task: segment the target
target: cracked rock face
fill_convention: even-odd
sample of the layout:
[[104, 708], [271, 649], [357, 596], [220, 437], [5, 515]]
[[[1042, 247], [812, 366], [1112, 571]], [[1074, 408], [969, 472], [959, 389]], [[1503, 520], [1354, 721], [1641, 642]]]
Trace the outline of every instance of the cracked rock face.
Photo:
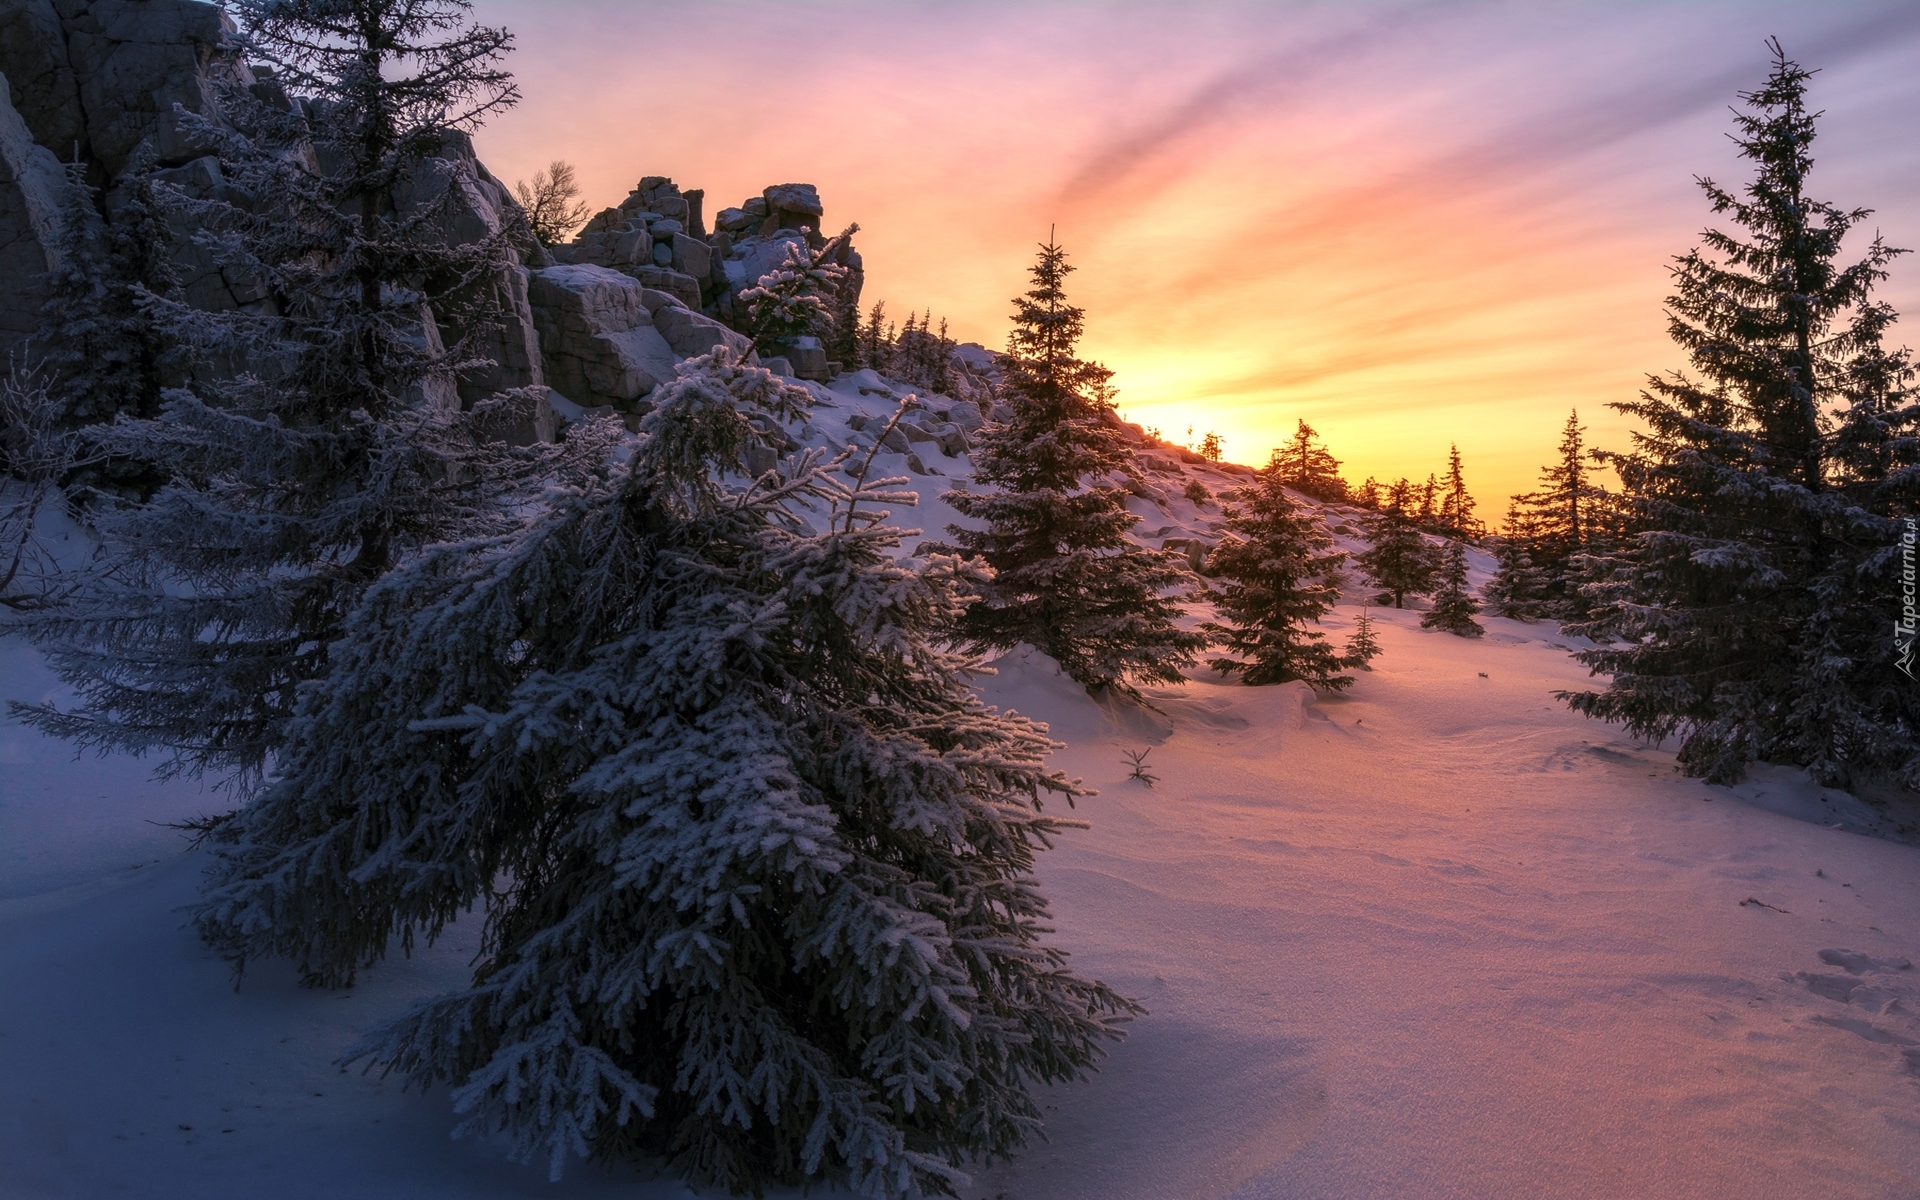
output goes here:
[[[16, 130], [0, 157], [0, 355], [37, 330], [46, 298], [47, 238], [36, 213], [48, 207], [47, 186], [34, 186], [51, 171], [51, 208], [59, 213], [63, 161], [85, 164], [89, 183], [106, 193], [136, 155], [145, 154], [190, 195], [214, 195], [224, 186], [218, 162], [180, 128], [173, 109], [218, 116], [216, 97], [225, 85], [279, 89], [270, 72], [257, 76], [238, 56], [234, 24], [218, 6], [198, 0], [0, 0], [0, 72], [8, 81], [0, 95], [0, 126]], [[505, 187], [479, 162], [466, 135], [449, 133], [439, 153], [417, 164], [396, 200], [417, 210], [443, 203], [443, 236], [458, 245], [498, 234], [518, 208]], [[482, 331], [475, 351], [496, 365], [460, 382], [461, 397], [469, 402], [494, 391], [545, 383], [525, 269], [509, 265], [486, 285], [495, 301], [496, 326]], [[188, 302], [207, 309], [243, 308], [267, 302], [253, 285], [224, 271], [183, 238], [179, 261]]]
[[0, 283], [0, 353], [34, 333], [47, 297], [45, 274], [56, 264], [53, 253], [64, 175], [52, 153], [34, 142], [27, 124], [8, 99], [5, 76], [0, 76]]
[[0, 71], [8, 80], [9, 100], [39, 145], [49, 148], [88, 144], [86, 122], [59, 15], [51, 0], [0, 0]]
[[219, 8], [194, 0], [57, 0], [67, 57], [77, 89], [89, 156], [109, 178], [117, 175], [144, 141], [165, 164], [197, 157], [201, 150], [176, 125], [172, 107], [177, 103], [190, 112], [207, 113], [215, 110], [214, 87], [219, 78], [250, 85], [253, 76], [234, 56], [233, 23]]
[[[744, 353], [751, 341], [728, 326], [737, 292], [780, 265], [791, 247], [811, 250], [848, 269], [857, 304], [860, 257], [844, 239], [823, 240], [821, 197], [811, 184], [783, 183], [715, 215], [710, 235], [704, 193], [647, 175], [621, 204], [598, 213], [571, 245], [548, 251], [535, 245], [488, 283], [495, 320], [478, 334], [474, 352], [496, 364], [459, 381], [461, 401], [517, 387], [549, 387], [580, 406], [640, 411], [652, 389], [673, 376], [678, 362], [727, 344]], [[32, 335], [42, 323], [52, 227], [62, 216], [63, 162], [78, 161], [104, 196], [136, 156], [151, 162], [191, 195], [214, 195], [225, 187], [219, 162], [180, 128], [173, 107], [218, 118], [217, 96], [230, 84], [284, 96], [271, 72], [241, 61], [233, 23], [218, 6], [198, 0], [0, 0], [0, 230], [0, 355]], [[441, 236], [460, 245], [495, 236], [519, 217], [515, 200], [474, 154], [470, 138], [452, 133], [437, 153], [416, 163], [396, 198], [403, 209], [440, 212]], [[181, 229], [180, 269], [188, 302], [209, 310], [272, 304], [252, 281], [234, 276], [191, 245], [191, 230]], [[823, 350], [812, 342], [794, 349], [790, 370], [806, 378], [825, 378], [830, 369]], [[941, 433], [943, 449], [964, 444], [966, 423]], [[449, 341], [461, 331], [443, 325], [428, 332]]]
[[[621, 411], [645, 411], [639, 402], [663, 382], [673, 377], [676, 359], [673, 347], [655, 324], [638, 281], [621, 272], [590, 264], [559, 265], [530, 273], [530, 295], [549, 386], [583, 408], [610, 405]], [[685, 311], [662, 306], [660, 312]]]
[[[177, 127], [174, 105], [199, 113], [212, 111], [216, 80], [252, 83], [251, 73], [234, 56], [232, 23], [218, 7], [195, 0], [0, 0], [0, 75], [6, 76], [3, 123], [12, 131], [0, 164], [0, 354], [10, 350], [37, 329], [46, 295], [46, 222], [32, 215], [49, 207], [60, 213], [60, 163], [85, 163], [90, 184], [109, 185], [141, 147], [151, 151], [162, 166], [184, 165], [202, 153]], [[50, 162], [54, 183], [45, 183]]]

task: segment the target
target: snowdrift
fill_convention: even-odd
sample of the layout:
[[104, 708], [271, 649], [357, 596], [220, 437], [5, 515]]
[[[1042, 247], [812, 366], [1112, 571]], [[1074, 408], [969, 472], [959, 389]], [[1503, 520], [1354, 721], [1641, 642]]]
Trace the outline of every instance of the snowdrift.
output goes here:
[[[1874, 810], [1775, 767], [1730, 790], [1679, 777], [1670, 755], [1569, 714], [1550, 694], [1586, 682], [1555, 627], [1492, 619], [1482, 640], [1420, 630], [1417, 612], [1374, 609], [1384, 653], [1347, 694], [1318, 698], [1301, 684], [1251, 689], [1199, 670], [1185, 687], [1151, 689], [1146, 707], [1096, 704], [1039, 654], [1010, 653], [980, 686], [989, 701], [1050, 722], [1061, 766], [1099, 790], [1077, 807], [1093, 828], [1066, 836], [1039, 866], [1077, 970], [1112, 983], [1149, 1008], [1093, 1081], [1048, 1093], [1049, 1141], [977, 1174], [966, 1200], [1190, 1200], [1268, 1197], [1909, 1197], [1920, 1187], [1920, 850], [1873, 837]], [[284, 964], [254, 964], [242, 985], [181, 926], [200, 865], [165, 822], [221, 808], [223, 798], [195, 782], [153, 783], [139, 761], [84, 759], [7, 719], [0, 745], [0, 1198], [77, 1197], [683, 1197], [680, 1184], [577, 1164], [559, 1186], [483, 1142], [449, 1142], [449, 1103], [334, 1064], [363, 1031], [463, 977], [478, 921], [457, 925], [436, 947], [382, 964], [351, 992], [301, 990]], [[1219, 505], [1182, 494], [1193, 479], [1217, 494], [1237, 473], [1152, 449], [1151, 487], [1133, 501], [1148, 545], [1213, 540]], [[821, 404], [795, 441], [868, 444], [906, 387], [876, 376], [810, 386]], [[937, 497], [969, 472], [965, 450], [922, 441], [876, 454], [875, 471], [906, 476], [923, 503], [894, 517], [934, 538], [955, 515]], [[0, 681], [9, 700], [59, 694], [30, 649], [0, 640]], [[1359, 611], [1357, 586], [1326, 628], [1338, 641]], [[1156, 784], [1130, 779], [1126, 752], [1143, 752]]]

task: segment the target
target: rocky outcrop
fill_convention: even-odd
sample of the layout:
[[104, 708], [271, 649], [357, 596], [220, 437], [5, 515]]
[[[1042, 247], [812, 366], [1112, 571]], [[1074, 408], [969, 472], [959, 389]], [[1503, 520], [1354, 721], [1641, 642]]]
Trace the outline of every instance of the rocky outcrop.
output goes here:
[[723, 265], [729, 284], [736, 295], [741, 290], [754, 285], [762, 277], [780, 268], [786, 261], [791, 250], [797, 248], [804, 252], [809, 249], [805, 237], [798, 231], [782, 230], [768, 236], [749, 238], [733, 244]]
[[[656, 326], [638, 280], [609, 268], [584, 264], [560, 265], [532, 272], [530, 294], [549, 386], [583, 408], [608, 405], [625, 412], [646, 412], [643, 398], [675, 374], [676, 350]], [[662, 310], [687, 311], [669, 303]]]
[[[174, 108], [212, 115], [219, 83], [253, 84], [253, 75], [235, 56], [232, 24], [218, 6], [193, 0], [0, 0], [0, 74], [6, 75], [6, 165], [0, 168], [0, 353], [8, 352], [37, 329], [45, 300], [46, 234], [30, 232], [32, 224], [63, 219], [67, 207], [61, 164], [77, 162], [86, 168], [89, 182], [105, 191], [137, 153], [161, 167], [184, 167], [204, 151], [181, 125]], [[212, 304], [239, 305], [248, 302], [208, 264], [195, 261], [190, 253], [182, 259], [194, 295]], [[200, 169], [199, 183], [215, 187], [218, 172]], [[37, 169], [22, 168], [27, 157], [40, 163]]]
[[824, 210], [816, 188], [810, 184], [791, 183], [771, 186], [764, 190], [763, 199], [767, 212], [760, 229], [761, 235], [770, 235], [782, 229], [811, 230], [817, 247], [823, 239]]
[[[218, 6], [193, 0], [0, 0], [0, 71], [6, 75], [7, 163], [0, 167], [0, 354], [37, 329], [45, 301], [46, 239], [41, 211], [64, 212], [61, 161], [80, 161], [113, 213], [115, 181], [136, 157], [158, 168], [161, 178], [196, 197], [218, 197], [227, 186], [219, 162], [184, 128], [174, 106], [218, 120], [218, 97], [225, 86], [245, 86], [257, 97], [289, 104], [270, 71], [251, 69], [237, 57], [233, 23]], [[417, 162], [397, 198], [403, 210], [435, 212], [449, 243], [469, 243], [501, 233], [517, 210], [512, 197], [478, 160], [466, 134], [451, 133], [439, 153]], [[543, 384], [544, 375], [524, 269], [510, 266], [481, 285], [492, 317], [476, 330], [472, 350], [496, 364], [462, 381], [460, 392], [468, 402], [495, 391]], [[271, 303], [257, 283], [220, 266], [192, 242], [192, 229], [178, 228], [177, 268], [187, 302], [207, 310], [249, 309]], [[40, 167], [25, 184], [18, 163], [28, 151]], [[449, 339], [468, 331], [449, 328], [432, 331]]]
[[38, 144], [48, 148], [64, 148], [65, 159], [71, 161], [73, 146], [87, 147], [88, 135], [77, 82], [70, 61], [58, 11], [51, 0], [0, 0], [0, 71], [9, 81], [7, 98]]
[[552, 249], [557, 262], [595, 265], [623, 271], [650, 288], [670, 293], [692, 310], [704, 310], [721, 296], [725, 280], [715, 272], [715, 249], [705, 232], [702, 211], [704, 195], [698, 190], [683, 192], [668, 178], [649, 175], [619, 205], [604, 210], [591, 219], [572, 243]]
[[[517, 202], [477, 157], [468, 134], [449, 131], [438, 154], [416, 162], [396, 194], [396, 203], [404, 210], [435, 213], [442, 236], [449, 245], [470, 244], [510, 232], [518, 216]], [[461, 398], [469, 404], [488, 394], [520, 387], [541, 387], [547, 383], [525, 265], [507, 265], [481, 285], [485, 293], [483, 307], [492, 318], [477, 331], [447, 330], [449, 336], [473, 332], [472, 353], [493, 365], [464, 375], [460, 382]], [[545, 256], [534, 243], [529, 259], [544, 266]]]
[[718, 321], [675, 305], [659, 308], [653, 315], [655, 325], [676, 353], [684, 357], [693, 357], [706, 354], [722, 344], [744, 354], [751, 344], [749, 339]]
[[[776, 184], [740, 205], [716, 212], [711, 234], [705, 229], [702, 214], [704, 192], [681, 189], [665, 176], [644, 177], [621, 204], [598, 212], [569, 245], [553, 248], [554, 257], [561, 262], [597, 265], [628, 273], [650, 288], [671, 292], [688, 307], [731, 326], [738, 323], [735, 301], [739, 293], [782, 265], [795, 247], [844, 268], [852, 304], [856, 309], [864, 280], [863, 264], [848, 235], [830, 239], [823, 236], [824, 209], [816, 186], [803, 183]], [[817, 344], [783, 347], [781, 356], [799, 378], [827, 379], [831, 370], [824, 353]]]
[[833, 377], [825, 349], [817, 337], [801, 335], [784, 348], [792, 366], [793, 375], [797, 378], [824, 382]]
[[162, 164], [185, 162], [205, 150], [177, 123], [175, 104], [192, 113], [217, 114], [216, 84], [223, 79], [247, 86], [256, 81], [236, 56], [233, 23], [219, 7], [196, 0], [56, 0], [86, 132], [87, 157], [108, 178], [116, 177], [143, 143]]
[[4, 76], [0, 76], [0, 282], [0, 352], [10, 348], [35, 332], [47, 297], [47, 273], [57, 265], [58, 227], [64, 181], [61, 166], [52, 153], [34, 141], [24, 118], [12, 105]]
[[[572, 244], [552, 251], [531, 244], [479, 286], [487, 319], [471, 331], [452, 327], [446, 314], [425, 314], [422, 337], [449, 343], [468, 335], [471, 354], [494, 363], [459, 381], [461, 402], [516, 388], [551, 389], [582, 409], [610, 405], [632, 414], [681, 361], [724, 344], [746, 353], [750, 340], [729, 327], [735, 294], [781, 263], [790, 245], [801, 244], [859, 273], [858, 254], [843, 240], [823, 241], [821, 199], [812, 184], [779, 184], [708, 222], [704, 193], [649, 175], [620, 204], [596, 215]], [[140, 161], [192, 196], [219, 197], [228, 185], [219, 162], [175, 114], [175, 107], [219, 121], [219, 96], [237, 86], [270, 103], [294, 107], [272, 72], [243, 62], [232, 23], [219, 6], [197, 0], [0, 0], [0, 348], [2, 355], [39, 327], [47, 294], [45, 277], [66, 198], [62, 162], [78, 159], [101, 194], [109, 220], [116, 210], [116, 182], [131, 162]], [[521, 218], [513, 197], [479, 160], [465, 134], [449, 134], [438, 151], [414, 164], [395, 198], [403, 212], [431, 213], [449, 243], [467, 244], [498, 236]], [[180, 228], [178, 271], [187, 302], [209, 310], [270, 309], [274, 302], [257, 283], [223, 267], [192, 244], [192, 229]], [[816, 343], [794, 348], [797, 374], [824, 379], [830, 367]]]

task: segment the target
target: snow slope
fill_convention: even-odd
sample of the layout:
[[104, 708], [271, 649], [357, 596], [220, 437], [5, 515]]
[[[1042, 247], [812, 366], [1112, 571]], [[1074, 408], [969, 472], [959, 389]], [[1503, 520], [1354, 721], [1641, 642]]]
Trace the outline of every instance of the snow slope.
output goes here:
[[[1050, 1142], [979, 1175], [966, 1200], [1420, 1197], [1914, 1197], [1920, 1185], [1920, 898], [1920, 850], [1847, 831], [1873, 820], [1865, 806], [1775, 768], [1732, 790], [1678, 777], [1671, 756], [1569, 714], [1549, 693], [1586, 681], [1552, 626], [1491, 620], [1481, 641], [1419, 630], [1416, 613], [1375, 610], [1385, 653], [1346, 696], [1316, 699], [1301, 685], [1249, 689], [1205, 671], [1151, 694], [1152, 709], [1098, 706], [1036, 655], [1013, 654], [982, 687], [992, 700], [1051, 722], [1064, 767], [1100, 790], [1078, 806], [1093, 828], [1067, 836], [1040, 866], [1077, 967], [1117, 985], [1149, 1007], [1094, 1080], [1048, 1096]], [[385, 963], [350, 993], [302, 991], [282, 964], [256, 964], [240, 989], [180, 924], [200, 865], [173, 832], [151, 825], [219, 806], [194, 785], [146, 783], [143, 763], [84, 759], [9, 721], [0, 725], [0, 1198], [111, 1197], [684, 1197], [680, 1185], [579, 1165], [557, 1187], [483, 1143], [448, 1141], [449, 1103], [332, 1065], [360, 1031], [457, 982], [472, 950], [465, 925], [424, 954]], [[0, 692], [12, 699], [58, 694], [30, 650], [0, 640]], [[901, 521], [938, 531], [953, 515], [932, 498], [967, 467], [934, 451], [913, 486], [929, 503]], [[1148, 533], [1203, 533], [1218, 511], [1177, 498], [1140, 502]], [[848, 412], [885, 411], [887, 397], [839, 386], [813, 420], [813, 441], [841, 438]], [[1144, 749], [1157, 784], [1129, 780], [1122, 751]], [[1344, 604], [1327, 626], [1342, 638], [1359, 608]], [[905, 456], [881, 455], [877, 470], [902, 472]]]

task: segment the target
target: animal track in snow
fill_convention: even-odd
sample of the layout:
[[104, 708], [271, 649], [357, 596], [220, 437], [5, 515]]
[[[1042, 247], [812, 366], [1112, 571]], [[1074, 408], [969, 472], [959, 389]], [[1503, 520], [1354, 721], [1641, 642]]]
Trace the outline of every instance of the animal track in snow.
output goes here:
[[1818, 952], [1820, 959], [1831, 966], [1837, 966], [1856, 976], [1871, 972], [1880, 973], [1912, 970], [1912, 963], [1905, 958], [1879, 960], [1862, 953], [1844, 949], [1825, 949]]
[[[1916, 1000], [1912, 962], [1905, 958], [1878, 958], [1851, 949], [1833, 948], [1818, 951], [1818, 956], [1828, 967], [1838, 967], [1842, 972], [1797, 972], [1782, 979], [1802, 984], [1810, 994], [1852, 1010], [1846, 1016], [1827, 1011], [1812, 1014], [1812, 1021], [1848, 1032], [1876, 1044], [1902, 1047], [1902, 1063], [1908, 1072], [1920, 1075], [1920, 1030], [1911, 1018], [1920, 1007]], [[1878, 1024], [1858, 1013], [1880, 1018]]]

